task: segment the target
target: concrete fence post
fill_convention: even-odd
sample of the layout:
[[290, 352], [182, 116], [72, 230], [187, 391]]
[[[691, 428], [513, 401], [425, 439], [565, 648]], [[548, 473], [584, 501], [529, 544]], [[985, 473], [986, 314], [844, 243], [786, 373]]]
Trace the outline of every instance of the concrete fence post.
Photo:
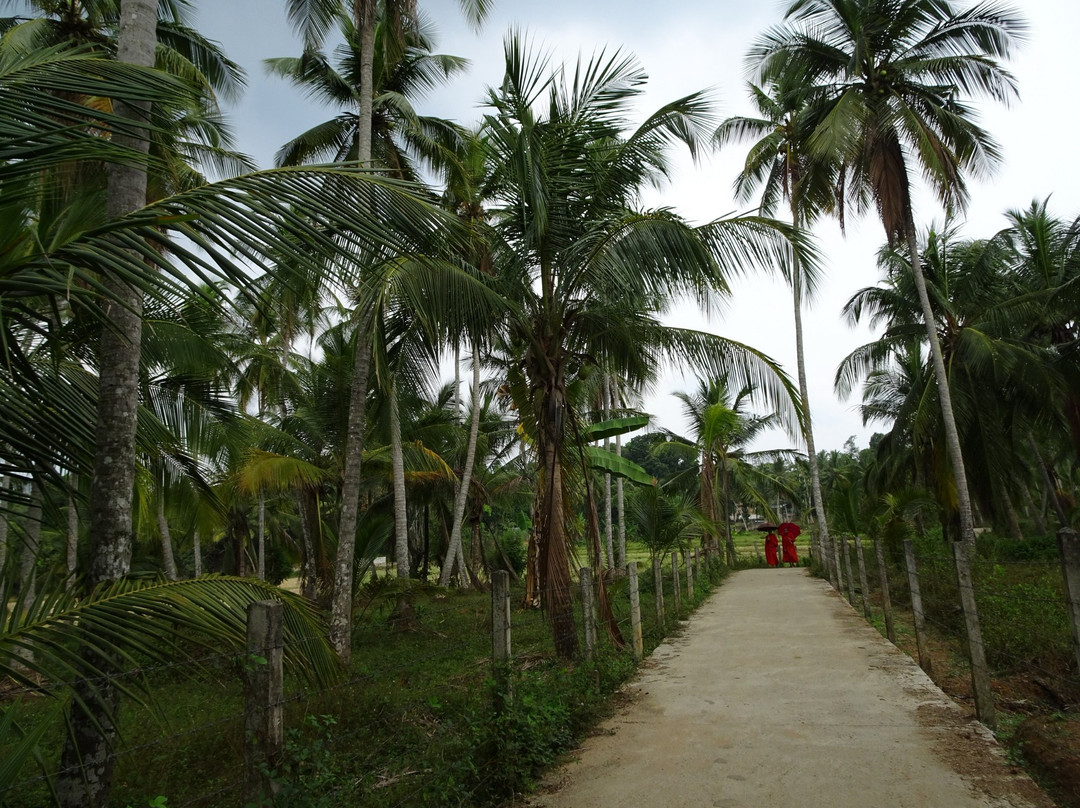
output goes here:
[[855, 608], [855, 594], [854, 590], [855, 586], [852, 570], [851, 555], [846, 535], [840, 538], [844, 568], [844, 577], [846, 578], [847, 598], [852, 607]]
[[913, 543], [910, 539], [904, 539], [905, 560], [907, 569], [912, 612], [920, 666], [928, 675], [932, 675], [932, 664], [926, 641], [925, 618], [917, 569]]
[[839, 535], [835, 534], [830, 537], [833, 555], [832, 564], [832, 582], [837, 592], [842, 594], [844, 590], [844, 579], [843, 568], [841, 560], [841, 546], [844, 542]]
[[665, 621], [664, 592], [663, 587], [662, 561], [659, 556], [655, 556], [652, 561], [654, 585], [656, 611], [658, 624], [662, 627]]
[[872, 614], [869, 596], [870, 595], [864, 553], [861, 537], [856, 535], [854, 539], [862, 593], [863, 613], [867, 622], [872, 622]]
[[1065, 585], [1066, 600], [1071, 622], [1074, 650], [1078, 666], [1080, 670], [1080, 540], [1076, 531], [1070, 527], [1063, 527], [1056, 532]]
[[696, 598], [694, 583], [694, 577], [691, 552], [687, 549], [684, 553], [684, 558], [686, 569], [687, 599], [688, 604], [693, 604]]
[[280, 764], [284, 740], [283, 711], [283, 646], [282, 635], [283, 605], [277, 601], [266, 600], [252, 603], [247, 608], [247, 657], [245, 663], [245, 797], [249, 803], [272, 799], [279, 786], [269, 773]]
[[639, 662], [643, 659], [643, 640], [640, 603], [639, 590], [638, 571], [636, 562], [628, 562], [626, 568], [628, 579], [631, 613], [631, 624], [634, 659]]
[[887, 639], [895, 645], [896, 637], [893, 619], [893, 612], [886, 564], [883, 545], [881, 541], [874, 538], [873, 542], [878, 568]]
[[584, 567], [579, 570], [579, 577], [582, 599], [585, 642], [585, 658], [591, 660], [594, 656], [596, 644], [595, 595], [592, 572], [590, 568]]
[[681, 611], [681, 599], [678, 552], [674, 550], [671, 554], [671, 559], [673, 582], [673, 592], [674, 606], [677, 620]]

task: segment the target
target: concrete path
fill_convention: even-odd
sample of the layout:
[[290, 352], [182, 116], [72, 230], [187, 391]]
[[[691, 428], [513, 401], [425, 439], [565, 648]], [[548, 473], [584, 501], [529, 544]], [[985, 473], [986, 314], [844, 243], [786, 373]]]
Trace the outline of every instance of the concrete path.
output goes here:
[[727, 580], [687, 623], [680, 636], [657, 648], [630, 690], [630, 704], [583, 745], [572, 762], [552, 774], [528, 804], [550, 808], [637, 806], [644, 808], [922, 808], [1047, 808], [1053, 804], [1029, 779], [1008, 763], [987, 729], [967, 716], [925, 676], [914, 662], [880, 636], [825, 583], [797, 568], [740, 571]]

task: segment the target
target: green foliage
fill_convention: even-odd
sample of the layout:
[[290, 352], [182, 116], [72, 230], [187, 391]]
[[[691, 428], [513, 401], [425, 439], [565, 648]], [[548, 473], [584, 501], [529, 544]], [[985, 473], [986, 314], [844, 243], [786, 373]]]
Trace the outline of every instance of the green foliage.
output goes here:
[[1071, 649], [1071, 639], [1061, 573], [1056, 565], [981, 565], [977, 566], [976, 595], [984, 642], [990, 664], [1003, 669], [1013, 669], [1031, 662], [1068, 661]]
[[300, 727], [289, 728], [286, 733], [282, 764], [269, 772], [270, 778], [275, 783], [276, 791], [272, 800], [262, 801], [247, 808], [332, 808], [338, 804], [335, 793], [339, 771], [334, 759], [332, 743], [332, 731], [337, 722], [333, 715], [305, 715]]

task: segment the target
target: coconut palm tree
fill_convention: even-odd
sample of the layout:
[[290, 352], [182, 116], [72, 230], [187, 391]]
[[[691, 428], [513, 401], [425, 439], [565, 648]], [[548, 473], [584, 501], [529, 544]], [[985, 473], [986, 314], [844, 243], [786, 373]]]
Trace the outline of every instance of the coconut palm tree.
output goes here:
[[[814, 128], [804, 82], [789, 74], [777, 77], [766, 90], [751, 83], [748, 87], [759, 117], [732, 117], [723, 122], [713, 135], [721, 146], [735, 139], [753, 141], [742, 171], [734, 183], [738, 198], [748, 200], [760, 187], [763, 211], [773, 213], [778, 205], [787, 201], [794, 227], [809, 227], [817, 216], [833, 207], [835, 170], [826, 160], [814, 159], [807, 144]], [[813, 275], [796, 261], [792, 261], [788, 274], [793, 294], [797, 370], [804, 417], [802, 432], [807, 448], [814, 512], [817, 526], [819, 557], [826, 559], [825, 567], [830, 570], [833, 584], [837, 584], [836, 575], [828, 561], [831, 557], [827, 515], [822, 499], [805, 366], [805, 347], [802, 322], [803, 295], [813, 290]]]
[[774, 403], [787, 395], [787, 380], [765, 356], [717, 336], [663, 325], [659, 318], [676, 297], [687, 294], [704, 303], [723, 290], [725, 273], [750, 262], [766, 263], [784, 251], [773, 231], [762, 221], [721, 221], [694, 229], [669, 210], [640, 210], [636, 204], [641, 187], [666, 175], [668, 145], [682, 141], [695, 148], [709, 117], [704, 97], [698, 93], [666, 105], [628, 132], [627, 115], [645, 77], [632, 58], [600, 52], [571, 75], [550, 68], [547, 59], [531, 55], [522, 39], [511, 34], [506, 43], [506, 75], [499, 88], [490, 90], [484, 125], [494, 166], [493, 225], [509, 252], [495, 257], [496, 285], [512, 306], [507, 329], [509, 386], [539, 465], [536, 517], [540, 587], [559, 655], [571, 656], [577, 647], [571, 607], [570, 566], [575, 485], [584, 485], [582, 426], [573, 385], [582, 372], [602, 367], [616, 372], [630, 384], [649, 378], [660, 360], [686, 361], [755, 382]]
[[[304, 37], [305, 50], [317, 50], [330, 30], [345, 16], [358, 33], [359, 57], [355, 155], [359, 167], [372, 166], [373, 113], [375, 96], [375, 73], [376, 29], [380, 10], [389, 30], [399, 35], [396, 41], [387, 36], [385, 44], [400, 53], [406, 42], [406, 33], [413, 30], [418, 11], [416, 0], [354, 0], [350, 8], [340, 0], [288, 0], [287, 15]], [[361, 460], [363, 452], [364, 410], [370, 367], [370, 345], [361, 345], [357, 350], [352, 387], [339, 528], [339, 552], [335, 572], [335, 592], [331, 622], [332, 641], [345, 661], [352, 654], [349, 633], [352, 593], [352, 537], [355, 533], [361, 481]], [[490, 6], [490, 0], [460, 0], [462, 11], [478, 26]], [[361, 309], [357, 324], [359, 332], [364, 335], [373, 324], [372, 313]]]
[[974, 112], [960, 96], [976, 93], [1004, 103], [1016, 95], [1015, 80], [998, 61], [1009, 57], [1025, 29], [1015, 12], [992, 4], [961, 10], [947, 0], [796, 0], [788, 5], [784, 23], [766, 32], [751, 49], [750, 58], [763, 80], [802, 82], [814, 105], [815, 129], [809, 140], [811, 154], [840, 163], [846, 199], [861, 209], [874, 202], [890, 243], [907, 245], [934, 366], [948, 454], [957, 487], [961, 541], [974, 543], [973, 517], [967, 479], [941, 347], [932, 327], [935, 319], [923, 276], [912, 204], [911, 171], [920, 171], [940, 201], [950, 209], [963, 209], [968, 197], [965, 173], [984, 175], [1001, 159], [994, 138], [977, 124]]
[[733, 507], [733, 488], [738, 487], [741, 501], [757, 502], [767, 513], [772, 510], [767, 488], [761, 485], [760, 462], [786, 454], [775, 450], [749, 452], [746, 447], [768, 429], [780, 422], [779, 414], [775, 412], [764, 415], [749, 414], [745, 409], [754, 395], [753, 386], [745, 386], [733, 395], [726, 378], [700, 380], [698, 389], [693, 393], [677, 392], [673, 394], [682, 402], [684, 415], [691, 424], [693, 438], [687, 438], [671, 435], [672, 442], [694, 447], [699, 456], [700, 479], [699, 506], [710, 525], [703, 539], [711, 546], [715, 546], [715, 529], [722, 524], [728, 565], [735, 566], [737, 557], [731, 531], [731, 518]]

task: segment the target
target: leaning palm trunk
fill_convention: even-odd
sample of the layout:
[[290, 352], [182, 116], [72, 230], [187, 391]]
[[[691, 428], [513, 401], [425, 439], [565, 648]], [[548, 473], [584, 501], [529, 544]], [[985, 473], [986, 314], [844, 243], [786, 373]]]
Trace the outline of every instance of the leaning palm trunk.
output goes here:
[[[136, 418], [138, 410], [143, 298], [139, 292], [117, 279], [105, 278], [105, 284], [116, 300], [109, 305], [110, 326], [103, 328], [98, 349], [99, 371], [98, 405], [89, 522], [91, 547], [87, 584], [91, 586], [121, 578], [129, 572], [132, 549], [132, 507], [134, 487]], [[57, 801], [65, 808], [103, 808], [108, 802], [115, 759], [113, 749], [117, 736], [113, 721], [117, 700], [115, 687], [75, 685], [76, 698], [69, 716], [69, 733], [61, 758], [61, 772], [56, 781]], [[158, 3], [153, 0], [121, 0], [117, 55], [119, 62], [148, 67], [154, 66]], [[107, 216], [113, 221], [145, 205], [147, 185], [146, 166], [130, 162], [107, 165]], [[114, 142], [146, 155], [149, 145], [144, 132], [133, 130], [131, 134], [113, 133]], [[149, 103], [130, 105], [116, 98], [113, 111], [136, 122], [147, 119]], [[108, 662], [84, 647], [79, 653], [109, 668]]]
[[396, 384], [392, 379], [389, 396], [389, 408], [392, 463], [392, 482], [394, 511], [396, 577], [403, 579], [409, 578], [409, 563], [408, 522], [402, 441], [399, 406]]
[[914, 223], [909, 212], [907, 241], [910, 252], [912, 272], [922, 310], [938, 392], [947, 453], [952, 469], [956, 490], [960, 534], [959, 540], [973, 547], [975, 539], [973, 512], [962, 453], [942, 350], [935, 326], [935, 317], [929, 298], [916, 237]]
[[449, 585], [454, 565], [459, 559], [462, 553], [462, 523], [468, 496], [478, 439], [481, 412], [480, 401], [480, 373], [479, 354], [474, 345], [472, 392], [473, 409], [470, 422], [470, 429], [465, 462], [460, 483], [455, 496], [451, 533], [446, 556], [442, 566], [439, 581], [440, 586]]

